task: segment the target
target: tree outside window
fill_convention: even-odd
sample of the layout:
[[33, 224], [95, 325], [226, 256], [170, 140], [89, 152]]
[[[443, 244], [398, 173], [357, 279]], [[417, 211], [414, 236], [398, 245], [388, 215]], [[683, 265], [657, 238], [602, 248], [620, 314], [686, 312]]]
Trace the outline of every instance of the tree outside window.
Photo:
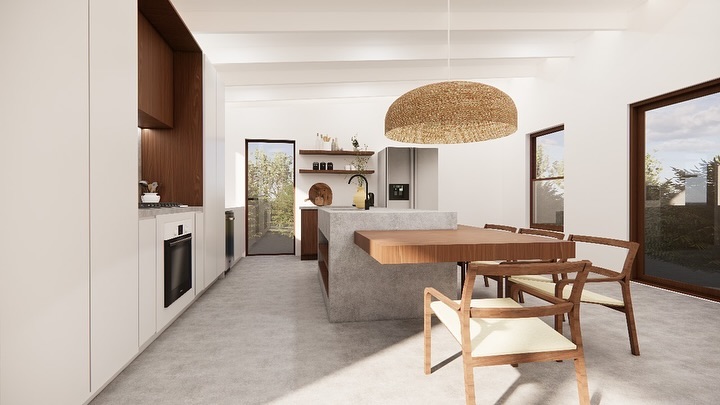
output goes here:
[[530, 134], [531, 145], [530, 208], [530, 227], [550, 230], [563, 231], [564, 225], [564, 125], [560, 125]]

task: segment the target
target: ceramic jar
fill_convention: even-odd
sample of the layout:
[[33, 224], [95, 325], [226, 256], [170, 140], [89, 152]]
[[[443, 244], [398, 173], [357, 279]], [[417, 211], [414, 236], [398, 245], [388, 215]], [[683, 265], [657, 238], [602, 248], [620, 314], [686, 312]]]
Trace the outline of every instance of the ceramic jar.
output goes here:
[[356, 208], [360, 209], [364, 209], [365, 207], [365, 200], [366, 196], [365, 192], [365, 188], [361, 186], [358, 186], [356, 192], [353, 197], [353, 202]]

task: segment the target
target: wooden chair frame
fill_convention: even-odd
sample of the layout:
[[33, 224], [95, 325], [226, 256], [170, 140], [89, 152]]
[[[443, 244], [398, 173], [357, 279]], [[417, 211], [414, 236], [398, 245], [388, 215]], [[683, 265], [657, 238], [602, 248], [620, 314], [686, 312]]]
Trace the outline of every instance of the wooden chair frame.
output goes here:
[[[599, 237], [580, 235], [570, 235], [569, 240], [579, 243], [595, 244], [620, 248], [627, 250], [622, 269], [617, 271], [595, 266], [590, 267], [590, 274], [585, 283], [599, 283], [618, 282], [621, 288], [622, 298], [622, 305], [592, 301], [581, 298], [581, 302], [600, 305], [625, 313], [630, 346], [632, 355], [640, 356], [639, 344], [635, 322], [630, 286], [630, 281], [632, 266], [640, 244], [635, 242]], [[508, 284], [509, 296], [521, 302], [522, 291], [542, 299], [545, 293], [526, 285], [519, 284], [510, 280]], [[555, 295], [560, 296], [565, 284], [555, 284]], [[562, 318], [556, 318], [555, 325], [557, 331], [562, 331]], [[538, 296], [538, 292], [543, 293]]]
[[[433, 299], [438, 300], [455, 312], [459, 318], [466, 403], [475, 405], [475, 393], [473, 367], [509, 364], [515, 366], [520, 363], [573, 359], [580, 404], [590, 403], [579, 316], [579, 303], [583, 285], [592, 264], [586, 260], [578, 262], [506, 263], [496, 266], [487, 266], [483, 268], [483, 274], [499, 276], [576, 273], [576, 277], [572, 279], [562, 280], [563, 285], [572, 283], [572, 292], [567, 299], [556, 297], [548, 293], [544, 298], [549, 304], [535, 307], [523, 307], [508, 298], [472, 300], [472, 293], [477, 273], [477, 268], [469, 268], [460, 300], [452, 300], [433, 288], [426, 288], [424, 294], [424, 374], [431, 374], [431, 319], [434, 312], [431, 306]], [[471, 339], [470, 320], [477, 318], [532, 318], [533, 317], [567, 315], [569, 320], [571, 341], [576, 348], [572, 350], [540, 351], [484, 356], [473, 356], [473, 342], [478, 343], [479, 338]], [[484, 308], [478, 307], [481, 301], [508, 302], [516, 306]], [[535, 335], [521, 334], [532, 340]], [[552, 334], [560, 333], [553, 330]]]
[[[492, 229], [510, 232], [515, 234], [518, 230], [518, 228], [510, 226], [498, 224], [494, 224], [486, 223], [484, 226], [485, 229]], [[463, 272], [462, 274], [461, 281], [464, 285], [464, 275], [471, 264], [466, 262], [464, 265], [460, 264]], [[485, 287], [489, 287], [489, 278], [493, 278], [495, 281], [499, 281], [496, 277], [483, 276], [484, 283]], [[503, 297], [503, 287], [502, 283], [498, 282], [498, 297]]]
[[[531, 228], [522, 228], [518, 229], [502, 225], [486, 224], [485, 228], [498, 229], [514, 232], [517, 230], [517, 233], [526, 234], [549, 237], [561, 240], [566, 237], [563, 233], [554, 231]], [[510, 292], [506, 282], [506, 277], [500, 277], [483, 275], [485, 287], [489, 287], [488, 279], [493, 279], [497, 284], [497, 298], [504, 297], [504, 296], [509, 297]], [[467, 266], [487, 266], [487, 264], [475, 264], [471, 263]], [[554, 275], [552, 279], [556, 281], [559, 276]]]

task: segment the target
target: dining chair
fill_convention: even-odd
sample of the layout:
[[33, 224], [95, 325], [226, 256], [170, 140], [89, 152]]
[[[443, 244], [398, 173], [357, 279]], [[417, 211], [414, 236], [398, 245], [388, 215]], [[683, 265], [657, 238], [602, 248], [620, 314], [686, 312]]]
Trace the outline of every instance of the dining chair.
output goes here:
[[[554, 231], [531, 228], [522, 228], [518, 229], [501, 225], [490, 225], [497, 228], [490, 228], [493, 229], [500, 229], [515, 232], [517, 229], [517, 233], [526, 234], [549, 237], [562, 240], [565, 236], [563, 233]], [[505, 277], [484, 276], [484, 282], [486, 287], [488, 287], [488, 278], [492, 278], [497, 284], [497, 297], [500, 298], [507, 296], [507, 290], [505, 286]], [[470, 262], [469, 266], [478, 266], [497, 265], [501, 262], [489, 261], [476, 261], [474, 262]], [[555, 276], [555, 279], [559, 276]]]
[[[570, 262], [504, 263], [496, 266], [476, 267], [469, 268], [460, 300], [452, 300], [430, 286], [424, 290], [424, 374], [432, 374], [431, 359], [431, 341], [432, 315], [436, 316], [447, 328], [461, 346], [466, 404], [475, 404], [474, 367], [510, 364], [515, 367], [520, 363], [555, 361], [573, 359], [580, 404], [590, 404], [579, 316], [579, 302], [585, 280], [592, 264], [588, 261]], [[556, 297], [551, 293], [544, 295], [548, 304], [533, 307], [523, 306], [510, 298], [471, 299], [478, 268], [485, 274], [502, 277], [506, 276], [575, 273], [575, 277], [562, 280], [560, 284], [571, 285], [571, 293], [566, 297]], [[570, 327], [569, 339], [538, 317], [564, 315], [568, 316]]]
[[[622, 266], [620, 271], [598, 266], [591, 266], [587, 283], [619, 283], [622, 299], [617, 299], [585, 289], [581, 297], [581, 302], [600, 305], [625, 313], [631, 351], [633, 355], [639, 356], [640, 354], [630, 288], [631, 269], [639, 247], [639, 243], [615, 239], [580, 235], [570, 235], [569, 240], [576, 242], [576, 249], [586, 248], [590, 256], [582, 255], [591, 258], [594, 250], [597, 257], [592, 261], [597, 263], [601, 262], [598, 253], [609, 255], [615, 254]], [[539, 278], [522, 275], [508, 278], [509, 295], [522, 303], [521, 295], [524, 292], [537, 297], [540, 292], [544, 297], [548, 292], [558, 296], [562, 290], [564, 296], [569, 295], [569, 290], [561, 285], [546, 277]], [[562, 331], [562, 318], [556, 318], [555, 325], [557, 331]], [[595, 249], [587, 249], [591, 246]], [[604, 251], [601, 247], [606, 247]]]
[[[464, 281], [464, 274], [469, 266], [496, 265], [500, 263], [500, 261], [474, 261], [466, 263], [462, 270], [463, 272], [461, 278], [461, 285]], [[510, 226], [498, 224], [492, 224], [486, 223], [484, 226], [485, 229], [492, 229], [510, 232], [513, 233], [517, 232], [517, 228]], [[491, 278], [498, 282], [498, 290], [497, 296], [502, 298], [503, 294], [503, 286], [501, 282], [499, 282], [497, 278], [493, 277], [483, 276], [484, 283], [485, 287], [489, 287], [489, 279]]]

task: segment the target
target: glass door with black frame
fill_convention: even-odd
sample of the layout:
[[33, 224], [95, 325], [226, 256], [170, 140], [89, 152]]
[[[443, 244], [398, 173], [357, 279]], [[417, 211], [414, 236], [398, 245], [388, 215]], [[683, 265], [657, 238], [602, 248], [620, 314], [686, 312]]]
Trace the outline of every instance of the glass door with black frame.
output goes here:
[[246, 174], [247, 218], [246, 247], [247, 255], [295, 255], [294, 217], [295, 161], [295, 145], [293, 141], [246, 140]]

